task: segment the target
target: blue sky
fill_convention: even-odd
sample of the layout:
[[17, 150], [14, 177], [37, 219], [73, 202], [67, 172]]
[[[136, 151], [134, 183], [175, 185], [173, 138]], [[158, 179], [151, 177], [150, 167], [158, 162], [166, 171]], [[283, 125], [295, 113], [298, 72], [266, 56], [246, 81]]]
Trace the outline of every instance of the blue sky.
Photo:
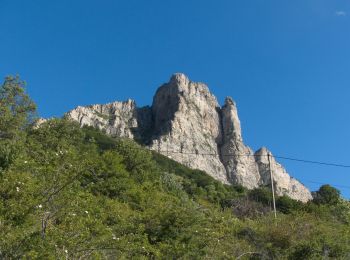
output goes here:
[[[103, 0], [62, 0], [58, 1], [36, 0], [29, 1], [11, 0], [0, 0], [0, 76], [17, 73], [28, 82], [28, 91], [39, 107], [40, 116], [59, 116], [76, 106], [134, 98], [139, 105], [151, 104], [154, 91], [175, 72], [183, 72], [193, 80], [206, 82], [222, 104], [225, 96], [231, 96], [237, 102], [246, 143], [255, 149], [265, 145], [277, 155], [338, 163], [349, 164], [350, 132], [349, 110], [350, 106], [350, 2], [346, 0], [254, 0], [248, 1], [216, 0], [179, 0], [175, 1], [153, 0]], [[350, 198], [350, 169], [316, 166], [281, 160], [291, 174], [315, 191], [320, 185], [312, 182], [337, 184], [346, 197]]]

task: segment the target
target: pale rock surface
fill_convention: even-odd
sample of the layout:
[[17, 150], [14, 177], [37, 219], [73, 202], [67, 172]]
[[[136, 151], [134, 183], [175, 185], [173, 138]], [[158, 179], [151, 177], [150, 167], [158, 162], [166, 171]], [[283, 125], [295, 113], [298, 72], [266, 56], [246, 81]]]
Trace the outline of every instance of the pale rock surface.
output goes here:
[[221, 112], [222, 114], [223, 142], [221, 149], [222, 162], [225, 167], [230, 182], [239, 184], [250, 189], [255, 188], [259, 186], [260, 177], [258, 168], [255, 162], [253, 151], [243, 143], [241, 131], [240, 121], [238, 117], [237, 109], [235, 104], [231, 98], [227, 97]]
[[39, 118], [34, 122], [33, 127], [35, 129], [39, 128], [42, 124], [46, 123], [49, 119], [41, 118]]
[[[209, 91], [208, 87], [204, 84], [191, 82], [184, 74], [174, 74], [169, 83], [165, 84], [159, 88], [154, 97], [152, 108], [153, 113], [155, 134], [150, 146], [154, 150], [159, 150], [162, 154], [167, 155], [173, 159], [191, 168], [203, 170], [215, 178], [225, 183], [228, 183], [225, 167], [220, 160], [217, 144], [221, 142], [222, 136], [219, 111], [220, 107], [215, 97]], [[167, 150], [174, 152], [167, 154]]]
[[66, 114], [66, 117], [76, 120], [82, 125], [92, 126], [104, 131], [109, 135], [119, 137], [123, 137], [135, 139], [138, 138], [141, 132], [144, 128], [150, 127], [151, 123], [151, 111], [147, 107], [138, 109], [134, 100], [129, 99], [129, 100], [122, 102], [115, 102], [103, 105], [99, 104], [84, 107], [80, 106]]
[[[132, 138], [146, 145], [151, 149], [159, 152], [191, 168], [203, 170], [216, 179], [224, 183], [239, 184], [250, 189], [263, 185], [268, 185], [270, 181], [268, 163], [266, 163], [268, 151], [264, 148], [255, 153], [243, 143], [240, 121], [234, 101], [230, 98], [226, 98], [224, 106], [220, 107], [215, 97], [205, 84], [192, 82], [183, 74], [178, 73], [173, 75], [168, 83], [161, 86], [157, 91], [154, 97], [152, 107], [137, 108], [135, 101], [115, 102], [104, 105], [81, 106], [69, 112], [65, 116], [84, 125], [96, 127], [104, 131], [111, 136]], [[287, 195], [295, 199], [305, 202], [311, 199], [311, 194], [304, 185], [289, 176], [284, 168], [272, 158], [273, 171], [275, 178], [276, 191], [280, 195]]]
[[255, 157], [259, 170], [261, 177], [261, 185], [267, 185], [271, 184], [271, 178], [269, 166], [269, 159], [268, 155], [270, 155], [271, 168], [273, 175], [275, 190], [277, 195], [281, 196], [286, 195], [292, 198], [300, 201], [305, 202], [312, 199], [312, 196], [310, 192], [305, 186], [295, 179], [290, 176], [282, 166], [282, 165], [277, 162], [273, 156], [270, 151], [263, 147], [255, 153]]

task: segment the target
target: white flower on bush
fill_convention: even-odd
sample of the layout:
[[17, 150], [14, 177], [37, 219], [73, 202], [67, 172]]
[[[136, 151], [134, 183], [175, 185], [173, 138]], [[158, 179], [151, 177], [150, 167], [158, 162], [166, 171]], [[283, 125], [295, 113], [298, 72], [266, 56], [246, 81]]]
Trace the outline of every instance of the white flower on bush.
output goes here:
[[86, 211], [84, 212], [87, 214], [90, 212]]
[[40, 204], [36, 207], [38, 208], [42, 208], [42, 205]]
[[20, 190], [20, 188], [18, 187], [16, 187], [16, 191], [19, 192]]
[[29, 161], [24, 161], [24, 164], [27, 164], [28, 162]]

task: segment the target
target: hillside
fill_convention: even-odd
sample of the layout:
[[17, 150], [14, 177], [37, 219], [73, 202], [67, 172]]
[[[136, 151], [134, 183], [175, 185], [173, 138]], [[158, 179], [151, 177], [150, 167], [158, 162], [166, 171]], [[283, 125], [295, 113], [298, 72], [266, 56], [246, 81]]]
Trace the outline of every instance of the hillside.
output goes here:
[[154, 151], [148, 149], [127, 138], [113, 138], [91, 127], [82, 127], [77, 123], [62, 119], [53, 119], [33, 128], [35, 105], [25, 93], [22, 82], [17, 78], [7, 78], [0, 91], [0, 259], [182, 259], [316, 259], [325, 258], [348, 259], [350, 252], [350, 203], [341, 198], [337, 190], [327, 185], [323, 186], [314, 195], [314, 199], [305, 204], [283, 196], [277, 198], [278, 217], [275, 221], [271, 212], [271, 193], [263, 187], [248, 190], [239, 185], [226, 185], [202, 171], [191, 169]]

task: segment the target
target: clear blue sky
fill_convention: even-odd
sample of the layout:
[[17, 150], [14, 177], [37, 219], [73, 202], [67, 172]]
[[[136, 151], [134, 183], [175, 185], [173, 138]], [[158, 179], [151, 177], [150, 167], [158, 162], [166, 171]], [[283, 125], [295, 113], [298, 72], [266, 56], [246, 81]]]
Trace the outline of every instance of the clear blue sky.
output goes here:
[[[45, 117], [59, 116], [78, 105], [82, 105], [134, 98], [139, 105], [151, 104], [154, 91], [175, 72], [185, 72], [192, 80], [206, 82], [222, 104], [225, 96], [232, 96], [238, 105], [245, 142], [255, 149], [266, 145], [274, 154], [299, 158], [349, 164], [350, 135], [350, 2], [346, 0], [248, 0], [179, 0], [175, 1], [153, 0], [73, 0], [48, 1], [44, 0], [0, 0], [0, 76], [17, 73], [28, 82], [28, 91], [39, 106], [40, 115]], [[340, 188], [346, 197], [350, 197], [350, 169], [323, 167], [280, 160], [291, 174], [315, 191], [320, 185], [308, 181], [349, 186], [349, 188]]]

